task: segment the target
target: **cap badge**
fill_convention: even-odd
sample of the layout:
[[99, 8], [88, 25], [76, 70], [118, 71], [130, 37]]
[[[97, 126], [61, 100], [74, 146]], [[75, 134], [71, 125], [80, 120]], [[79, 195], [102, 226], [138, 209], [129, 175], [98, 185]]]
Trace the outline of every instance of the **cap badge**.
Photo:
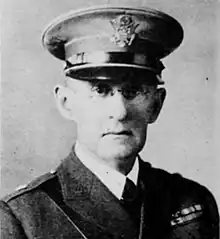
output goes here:
[[117, 18], [118, 19], [112, 20], [110, 21], [115, 31], [115, 32], [112, 38], [111, 39], [114, 43], [120, 47], [124, 47], [129, 46], [131, 45], [136, 36], [136, 32], [135, 31], [139, 24], [135, 24], [134, 20], [131, 16], [127, 15], [122, 15]]

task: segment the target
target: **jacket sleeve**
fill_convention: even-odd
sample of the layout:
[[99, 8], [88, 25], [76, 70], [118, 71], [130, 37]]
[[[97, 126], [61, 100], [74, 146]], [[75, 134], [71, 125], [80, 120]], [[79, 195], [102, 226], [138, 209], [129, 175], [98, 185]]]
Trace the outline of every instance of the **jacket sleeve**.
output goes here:
[[173, 218], [171, 222], [172, 226], [172, 230], [171, 235], [167, 238], [172, 239], [186, 239], [184, 238], [191, 239], [219, 239], [219, 216], [218, 209], [217, 205], [213, 196], [206, 188], [199, 185], [188, 184], [185, 189], [188, 189], [188, 196], [182, 196], [181, 200], [179, 201], [180, 205], [178, 210], [174, 213]]
[[0, 201], [0, 215], [1, 235], [1, 239], [27, 239], [20, 223], [15, 216], [10, 208], [6, 202], [2, 201]]

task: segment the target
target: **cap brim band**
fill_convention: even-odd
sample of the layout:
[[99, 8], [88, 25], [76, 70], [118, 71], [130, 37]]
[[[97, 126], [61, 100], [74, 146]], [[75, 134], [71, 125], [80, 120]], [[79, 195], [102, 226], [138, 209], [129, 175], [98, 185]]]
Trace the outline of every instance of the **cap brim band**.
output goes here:
[[156, 73], [160, 75], [162, 71], [164, 68], [164, 66], [161, 61], [151, 57], [149, 57], [143, 54], [139, 54], [130, 52], [105, 52], [99, 51], [101, 52], [97, 52], [85, 53], [85, 52], [74, 55], [72, 57], [68, 58], [66, 62], [67, 64], [65, 70], [68, 70], [68, 68], [78, 67], [82, 67], [85, 68], [88, 64], [90, 68], [91, 67], [114, 66], [120, 66], [129, 67], [142, 68], [147, 69]]
[[156, 74], [149, 68], [142, 66], [131, 65], [125, 64], [116, 64], [112, 63], [110, 64], [104, 64], [100, 65], [92, 64], [88, 64], [72, 67], [69, 68], [65, 70], [65, 75], [75, 79], [84, 80], [110, 80], [119, 81], [124, 79], [133, 78], [135, 79], [140, 77], [145, 79], [147, 83], [152, 84], [156, 84], [160, 85], [165, 83], [162, 81], [161, 76], [160, 74]]

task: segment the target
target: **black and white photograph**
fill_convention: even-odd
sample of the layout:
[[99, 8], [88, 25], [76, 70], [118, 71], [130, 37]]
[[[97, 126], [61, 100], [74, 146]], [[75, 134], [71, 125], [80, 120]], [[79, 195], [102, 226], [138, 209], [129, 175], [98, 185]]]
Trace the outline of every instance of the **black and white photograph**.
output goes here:
[[219, 239], [220, 175], [220, 70], [219, 44], [220, 40], [219, 1], [211, 0], [83, 0], [46, 0], [42, 1], [26, 0], [1, 0], [1, 130], [0, 233], [0, 239]]

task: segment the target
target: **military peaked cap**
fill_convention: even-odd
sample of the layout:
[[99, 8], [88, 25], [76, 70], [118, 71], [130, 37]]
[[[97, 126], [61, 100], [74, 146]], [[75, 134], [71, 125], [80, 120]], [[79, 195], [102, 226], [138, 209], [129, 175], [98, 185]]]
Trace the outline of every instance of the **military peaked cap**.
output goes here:
[[120, 7], [96, 7], [98, 8], [87, 9], [69, 13], [52, 22], [46, 29], [43, 34], [42, 41], [45, 48], [54, 56], [65, 62], [65, 74], [77, 79], [85, 80], [98, 79], [110, 79], [118, 77], [121, 73], [131, 71], [146, 74], [146, 70], [155, 73], [158, 84], [162, 83], [160, 76], [164, 68], [161, 59], [168, 55], [180, 45], [183, 39], [183, 30], [180, 24], [172, 17], [162, 12], [148, 8], [140, 9]]

